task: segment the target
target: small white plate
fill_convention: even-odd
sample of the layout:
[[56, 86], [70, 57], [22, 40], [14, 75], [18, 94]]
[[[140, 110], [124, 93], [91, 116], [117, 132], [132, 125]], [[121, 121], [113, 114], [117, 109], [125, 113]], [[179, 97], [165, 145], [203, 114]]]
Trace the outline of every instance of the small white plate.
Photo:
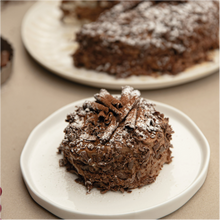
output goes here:
[[25, 46], [28, 51], [33, 58], [45, 67], [54, 73], [60, 76], [73, 81], [87, 85], [101, 88], [117, 89], [121, 89], [121, 86], [129, 85], [138, 89], [154, 89], [172, 86], [192, 81], [204, 77], [217, 71], [219, 67], [219, 51], [217, 50], [212, 52], [210, 56], [213, 57], [213, 62], [205, 62], [188, 69], [184, 72], [180, 73], [176, 76], [164, 75], [157, 78], [146, 76], [134, 76], [123, 79], [118, 79], [105, 73], [90, 71], [83, 68], [76, 68], [73, 64], [73, 60], [71, 56], [77, 48], [77, 44], [74, 40], [75, 34], [80, 28], [80, 25], [76, 23], [72, 25], [65, 25], [60, 21], [61, 13], [59, 9], [60, 1], [40, 1], [33, 6], [26, 14], [23, 20], [22, 27], [22, 39]]
[[[174, 147], [172, 150], [173, 160], [171, 164], [165, 165], [154, 183], [138, 189], [134, 189], [132, 193], [108, 192], [102, 195], [97, 189], [93, 189], [90, 194], [86, 194], [85, 187], [75, 182], [76, 175], [66, 172], [65, 168], [60, 168], [58, 161], [62, 156], [57, 154], [57, 148], [64, 136], [63, 130], [68, 125], [65, 121], [66, 115], [74, 111], [74, 107], [82, 105], [85, 100], [81, 100], [80, 101], [70, 104], [58, 110], [42, 122], [33, 130], [28, 139], [21, 154], [20, 163], [22, 174], [28, 189], [33, 199], [43, 207], [55, 215], [61, 218], [81, 218], [85, 219], [92, 218], [98, 219], [111, 218], [122, 218], [126, 219], [131, 218], [147, 218], [154, 219], [162, 217], [176, 210], [186, 203], [199, 189], [205, 181], [208, 169], [210, 154], [209, 144], [203, 134], [191, 119], [183, 113], [176, 109], [167, 105], [161, 103], [155, 102], [157, 110], [169, 117], [171, 125], [174, 131], [172, 143]], [[93, 100], [92, 98], [86, 100]]]

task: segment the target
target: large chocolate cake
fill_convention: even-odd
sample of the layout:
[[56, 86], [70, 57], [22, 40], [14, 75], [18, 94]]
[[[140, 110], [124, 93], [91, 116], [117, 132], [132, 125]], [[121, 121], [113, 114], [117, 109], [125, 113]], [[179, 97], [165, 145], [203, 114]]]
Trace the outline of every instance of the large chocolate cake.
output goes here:
[[112, 8], [101, 14], [97, 21], [84, 25], [78, 34], [76, 39], [80, 46], [73, 56], [75, 66], [108, 73], [117, 77], [122, 78], [134, 75], [144, 75], [157, 76], [161, 74], [169, 74], [174, 75], [198, 63], [209, 60], [208, 52], [219, 47], [219, 1], [192, 1], [123, 1]]
[[140, 92], [126, 85], [122, 90], [122, 94], [117, 97], [110, 95], [104, 88], [98, 94], [94, 95], [95, 101], [86, 101], [83, 106], [77, 107], [75, 111], [67, 116], [66, 121], [70, 124], [64, 129], [65, 136], [59, 147], [59, 153], [63, 153], [63, 159], [60, 160], [60, 166], [65, 166], [68, 172], [75, 173], [78, 177], [77, 182], [81, 183], [86, 186], [89, 192], [94, 187], [99, 189], [103, 194], [109, 190], [114, 191], [130, 191], [135, 188], [139, 188], [143, 186], [154, 182], [162, 169], [163, 165], [172, 161], [171, 152], [170, 148], [172, 147], [171, 141], [173, 132], [169, 123], [169, 119], [155, 109], [153, 104], [144, 98], [140, 98]]

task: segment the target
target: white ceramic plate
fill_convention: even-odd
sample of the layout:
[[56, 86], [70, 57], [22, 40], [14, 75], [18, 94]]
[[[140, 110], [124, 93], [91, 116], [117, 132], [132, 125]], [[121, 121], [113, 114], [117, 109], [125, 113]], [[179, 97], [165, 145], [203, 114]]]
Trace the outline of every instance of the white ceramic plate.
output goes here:
[[85, 99], [77, 102], [70, 104], [58, 110], [38, 125], [32, 132], [29, 137], [21, 154], [20, 163], [22, 174], [28, 189], [32, 197], [35, 201], [55, 215], [61, 218], [82, 218], [86, 219], [91, 218], [108, 218], [125, 218], [136, 218], [160, 218], [174, 211], [183, 205], [194, 195], [204, 182], [206, 177], [209, 163], [210, 153], [209, 145], [203, 134], [190, 118], [178, 110], [162, 103], [154, 102], [157, 106], [155, 108], [170, 118], [170, 123], [174, 131], [172, 143], [174, 147], [172, 150], [173, 160], [171, 164], [165, 165], [154, 183], [141, 188], [133, 190], [132, 193], [108, 192], [102, 195], [97, 189], [93, 189], [90, 194], [86, 194], [85, 187], [75, 182], [76, 175], [66, 172], [65, 168], [60, 168], [58, 161], [63, 156], [56, 154], [57, 148], [64, 136], [63, 130], [68, 125], [64, 121], [68, 113], [73, 112], [75, 106], [81, 106]]
[[74, 42], [75, 33], [80, 29], [80, 25], [76, 23], [72, 25], [65, 25], [60, 21], [61, 13], [59, 9], [59, 2], [53, 1], [43, 1], [37, 3], [28, 11], [23, 20], [22, 29], [22, 39], [25, 46], [28, 51], [38, 62], [51, 71], [56, 74], [67, 79], [80, 83], [96, 87], [103, 87], [111, 89], [121, 89], [121, 86], [129, 85], [138, 89], [154, 89], [173, 86], [195, 80], [213, 73], [217, 71], [219, 67], [219, 54], [218, 50], [212, 52], [210, 57], [213, 57], [213, 62], [207, 62], [190, 68], [186, 71], [181, 73], [176, 76], [165, 75], [157, 78], [153, 78], [148, 76], [134, 76], [124, 79], [118, 79], [105, 73], [101, 73], [93, 71], [89, 71], [83, 68], [78, 69], [74, 67], [71, 55], [76, 50], [77, 46], [76, 42]]

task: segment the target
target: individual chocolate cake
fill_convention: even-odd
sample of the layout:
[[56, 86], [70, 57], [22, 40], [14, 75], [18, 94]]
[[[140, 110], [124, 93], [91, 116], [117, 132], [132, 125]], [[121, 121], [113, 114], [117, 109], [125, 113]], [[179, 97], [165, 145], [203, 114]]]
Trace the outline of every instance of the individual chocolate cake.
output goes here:
[[81, 30], [77, 35], [76, 40], [79, 44], [79, 47], [73, 56], [75, 66], [108, 73], [119, 78], [124, 78], [133, 75], [144, 75], [157, 76], [163, 74], [169, 74], [174, 75], [198, 63], [209, 60], [208, 52], [219, 47], [219, 1], [208, 1], [129, 1], [125, 1], [118, 4], [109, 10], [101, 14], [97, 21], [84, 25]]
[[11, 45], [6, 40], [1, 37], [1, 84], [3, 84], [9, 77], [11, 73], [12, 69], [13, 53], [13, 49]]
[[116, 4], [118, 3], [118, 1], [104, 0], [96, 0], [88, 1], [84, 0], [78, 1], [66, 0], [62, 0], [61, 3], [60, 8], [62, 11], [62, 18], [61, 18], [63, 21], [68, 20], [76, 19], [82, 21], [94, 21], [98, 18], [100, 14], [106, 10], [110, 9], [112, 7]]
[[60, 160], [60, 166], [66, 166], [67, 171], [74, 173], [79, 177], [76, 181], [86, 186], [89, 192], [94, 187], [98, 188], [102, 193], [109, 191], [130, 191], [135, 188], [139, 188], [155, 181], [165, 163], [169, 164], [172, 160], [170, 147], [172, 147], [171, 141], [173, 132], [168, 119], [161, 113], [155, 110], [154, 104], [143, 98], [140, 98], [140, 92], [128, 86], [122, 88], [122, 94], [118, 97], [110, 95], [105, 89], [101, 89], [100, 93], [94, 95], [95, 101], [86, 101], [83, 106], [77, 107], [73, 113], [67, 115], [66, 121], [69, 125], [64, 129], [65, 136], [59, 147], [59, 153], [63, 153], [63, 159]]

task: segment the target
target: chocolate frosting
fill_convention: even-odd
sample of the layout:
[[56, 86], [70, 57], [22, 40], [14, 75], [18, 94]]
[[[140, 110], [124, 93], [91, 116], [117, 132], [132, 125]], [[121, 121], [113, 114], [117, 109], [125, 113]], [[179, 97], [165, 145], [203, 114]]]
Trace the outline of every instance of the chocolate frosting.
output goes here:
[[164, 115], [155, 110], [154, 104], [140, 97], [140, 92], [128, 86], [122, 88], [121, 96], [117, 97], [113, 97], [105, 89], [101, 89], [100, 93], [94, 95], [95, 101], [93, 102], [86, 101], [82, 107], [77, 107], [75, 111], [67, 116], [66, 122], [70, 123], [64, 130], [65, 136], [59, 147], [59, 153], [63, 153], [63, 159], [60, 160], [60, 166], [66, 166], [67, 170], [79, 176], [77, 182], [84, 184], [89, 191], [94, 187], [99, 188], [103, 194], [109, 190], [115, 191], [119, 190], [123, 192], [125, 190], [130, 192], [130, 190], [154, 182], [164, 163], [170, 163], [172, 159], [170, 149], [172, 146], [170, 142], [173, 131], [168, 123], [168, 118], [164, 118]]

